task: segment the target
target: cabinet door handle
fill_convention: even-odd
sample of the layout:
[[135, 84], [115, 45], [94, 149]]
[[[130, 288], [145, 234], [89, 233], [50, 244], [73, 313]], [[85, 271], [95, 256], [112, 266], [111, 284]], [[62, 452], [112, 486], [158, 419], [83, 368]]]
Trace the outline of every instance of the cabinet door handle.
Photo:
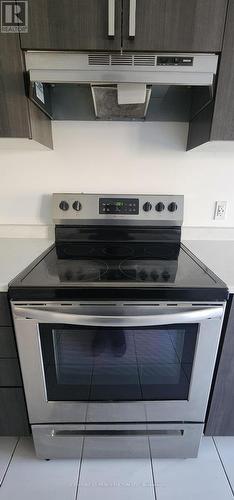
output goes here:
[[114, 38], [115, 34], [115, 0], [108, 0], [108, 36]]
[[136, 0], [129, 0], [129, 36], [130, 38], [134, 38], [136, 33]]

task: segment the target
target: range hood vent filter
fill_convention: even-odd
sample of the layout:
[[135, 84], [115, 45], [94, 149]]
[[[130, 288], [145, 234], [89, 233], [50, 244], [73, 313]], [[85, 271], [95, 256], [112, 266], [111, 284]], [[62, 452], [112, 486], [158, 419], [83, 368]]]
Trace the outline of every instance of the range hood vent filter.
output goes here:
[[134, 120], [144, 119], [146, 115], [150, 99], [151, 93], [151, 87], [146, 87], [146, 98], [144, 103], [130, 104], [118, 104], [118, 90], [117, 85], [108, 86], [106, 85], [91, 85], [96, 118], [103, 120], [111, 120], [115, 119], [124, 120]]

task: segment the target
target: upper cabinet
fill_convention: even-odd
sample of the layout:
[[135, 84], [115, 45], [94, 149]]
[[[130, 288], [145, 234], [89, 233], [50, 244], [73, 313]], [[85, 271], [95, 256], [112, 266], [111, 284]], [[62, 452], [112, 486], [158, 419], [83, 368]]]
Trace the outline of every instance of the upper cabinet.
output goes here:
[[29, 28], [27, 33], [21, 35], [21, 46], [25, 49], [52, 50], [95, 50], [100, 51], [113, 50], [120, 50], [121, 46], [121, 10], [122, 0], [28, 0], [29, 14]]
[[205, 143], [212, 141], [234, 141], [234, 0], [231, 0], [228, 7], [227, 18], [218, 76], [217, 88], [214, 102], [212, 102], [202, 109], [190, 122], [188, 140], [188, 149], [192, 149]]
[[229, 4], [226, 26], [223, 47], [221, 58], [217, 89], [215, 103], [211, 134], [211, 140], [234, 141], [234, 0], [231, 0]]
[[124, 5], [123, 28], [123, 49], [131, 51], [178, 51], [211, 52], [220, 51], [222, 46], [222, 40], [226, 14], [227, 0], [123, 0]]
[[28, 108], [25, 93], [22, 64], [19, 42], [19, 38], [17, 34], [5, 34], [1, 33], [0, 36], [0, 137], [13, 137], [22, 138], [26, 137], [30, 134], [30, 130], [28, 118]]
[[52, 149], [52, 138], [51, 123], [48, 117], [39, 109], [26, 97], [24, 81], [24, 66], [20, 48], [19, 35], [12, 33], [8, 34], [0, 33], [0, 140], [0, 148], [6, 144], [5, 140], [12, 138], [23, 140], [26, 139], [27, 146], [29, 146], [29, 138], [31, 147], [35, 142]]
[[28, 33], [21, 33], [21, 46], [25, 49], [48, 50], [76, 50], [117, 51], [121, 49], [128, 51], [150, 51], [215, 52], [221, 50], [227, 3], [228, 0], [72, 0], [29, 0], [29, 28]]

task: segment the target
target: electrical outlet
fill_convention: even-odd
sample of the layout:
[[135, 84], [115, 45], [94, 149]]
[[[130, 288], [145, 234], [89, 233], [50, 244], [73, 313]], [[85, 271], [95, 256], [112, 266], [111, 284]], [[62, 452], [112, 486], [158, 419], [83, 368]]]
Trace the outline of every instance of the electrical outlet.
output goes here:
[[214, 218], [216, 220], [224, 220], [226, 217], [227, 201], [216, 201], [215, 211]]

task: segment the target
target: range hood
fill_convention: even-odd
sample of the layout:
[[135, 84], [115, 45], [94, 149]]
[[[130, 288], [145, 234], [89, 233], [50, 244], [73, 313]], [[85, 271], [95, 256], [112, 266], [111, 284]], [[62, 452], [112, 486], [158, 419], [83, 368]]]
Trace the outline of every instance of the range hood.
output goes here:
[[[191, 89], [200, 89], [198, 101], [198, 106], [203, 106], [212, 99], [214, 85], [218, 62], [218, 56], [214, 54], [158, 53], [87, 53], [65, 52], [27, 51], [25, 55], [27, 71], [29, 75], [30, 86], [29, 93], [30, 98], [50, 116], [55, 119], [98, 119], [137, 120], [142, 119], [157, 120], [163, 115], [166, 120], [174, 107], [181, 121], [186, 121], [187, 111], [191, 109], [194, 93]], [[180, 104], [186, 107], [186, 113], [180, 111]]]

